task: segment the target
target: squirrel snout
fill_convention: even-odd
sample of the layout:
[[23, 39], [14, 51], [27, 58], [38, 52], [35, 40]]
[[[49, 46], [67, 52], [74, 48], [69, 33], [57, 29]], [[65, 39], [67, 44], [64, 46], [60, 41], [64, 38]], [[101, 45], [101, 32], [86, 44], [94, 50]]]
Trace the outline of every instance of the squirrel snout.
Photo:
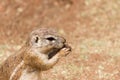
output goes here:
[[66, 43], [66, 40], [62, 37], [60, 37], [59, 40], [60, 42], [65, 43]]

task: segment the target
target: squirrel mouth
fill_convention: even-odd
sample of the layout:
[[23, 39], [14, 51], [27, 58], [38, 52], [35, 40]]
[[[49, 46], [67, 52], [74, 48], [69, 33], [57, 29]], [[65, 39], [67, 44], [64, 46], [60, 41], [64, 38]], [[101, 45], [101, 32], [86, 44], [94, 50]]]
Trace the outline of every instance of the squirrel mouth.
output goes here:
[[57, 54], [60, 50], [61, 49], [54, 49], [50, 51], [48, 55], [48, 59], [50, 59]]
[[64, 44], [63, 47], [59, 48], [60, 49], [56, 48], [52, 49], [49, 53], [48, 55], [48, 59], [50, 59], [58, 53], [61, 49], [65, 48], [69, 48], [71, 52], [71, 48], [68, 44]]
[[61, 49], [66, 47], [65, 43], [63, 46], [64, 47], [59, 48], [55, 48], [50, 51], [48, 55], [48, 59], [50, 59], [58, 53]]

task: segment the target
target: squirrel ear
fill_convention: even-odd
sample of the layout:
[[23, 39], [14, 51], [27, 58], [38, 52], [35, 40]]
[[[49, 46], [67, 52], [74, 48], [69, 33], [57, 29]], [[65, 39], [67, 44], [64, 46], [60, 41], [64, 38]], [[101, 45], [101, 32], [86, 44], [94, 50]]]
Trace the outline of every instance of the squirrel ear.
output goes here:
[[35, 38], [35, 43], [39, 43], [38, 42], [39, 39], [37, 35]]
[[36, 45], [38, 43], [39, 39], [39, 38], [36, 34], [34, 37], [33, 35], [30, 42], [32, 45]]

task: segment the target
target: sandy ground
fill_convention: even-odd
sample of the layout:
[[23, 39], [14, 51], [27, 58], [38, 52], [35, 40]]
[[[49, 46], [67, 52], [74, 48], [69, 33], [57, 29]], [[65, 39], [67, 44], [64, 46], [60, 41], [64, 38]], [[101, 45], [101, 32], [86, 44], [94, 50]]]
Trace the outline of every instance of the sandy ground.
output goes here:
[[62, 59], [61, 60], [53, 69], [43, 72], [42, 76], [43, 80], [120, 80], [120, 0], [0, 0], [0, 59], [1, 63], [11, 54], [16, 52], [24, 43], [27, 36], [31, 30], [42, 27], [48, 27], [58, 29], [59, 32], [65, 37], [66, 37], [68, 42], [69, 42], [73, 49], [72, 53], [66, 57]]

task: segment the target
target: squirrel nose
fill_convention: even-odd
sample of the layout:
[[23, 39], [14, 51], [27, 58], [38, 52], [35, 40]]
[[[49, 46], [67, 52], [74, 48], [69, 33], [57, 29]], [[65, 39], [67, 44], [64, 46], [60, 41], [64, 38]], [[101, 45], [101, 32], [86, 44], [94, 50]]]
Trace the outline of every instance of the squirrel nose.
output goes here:
[[66, 42], [65, 38], [61, 37], [60, 40], [63, 44], [64, 43]]

